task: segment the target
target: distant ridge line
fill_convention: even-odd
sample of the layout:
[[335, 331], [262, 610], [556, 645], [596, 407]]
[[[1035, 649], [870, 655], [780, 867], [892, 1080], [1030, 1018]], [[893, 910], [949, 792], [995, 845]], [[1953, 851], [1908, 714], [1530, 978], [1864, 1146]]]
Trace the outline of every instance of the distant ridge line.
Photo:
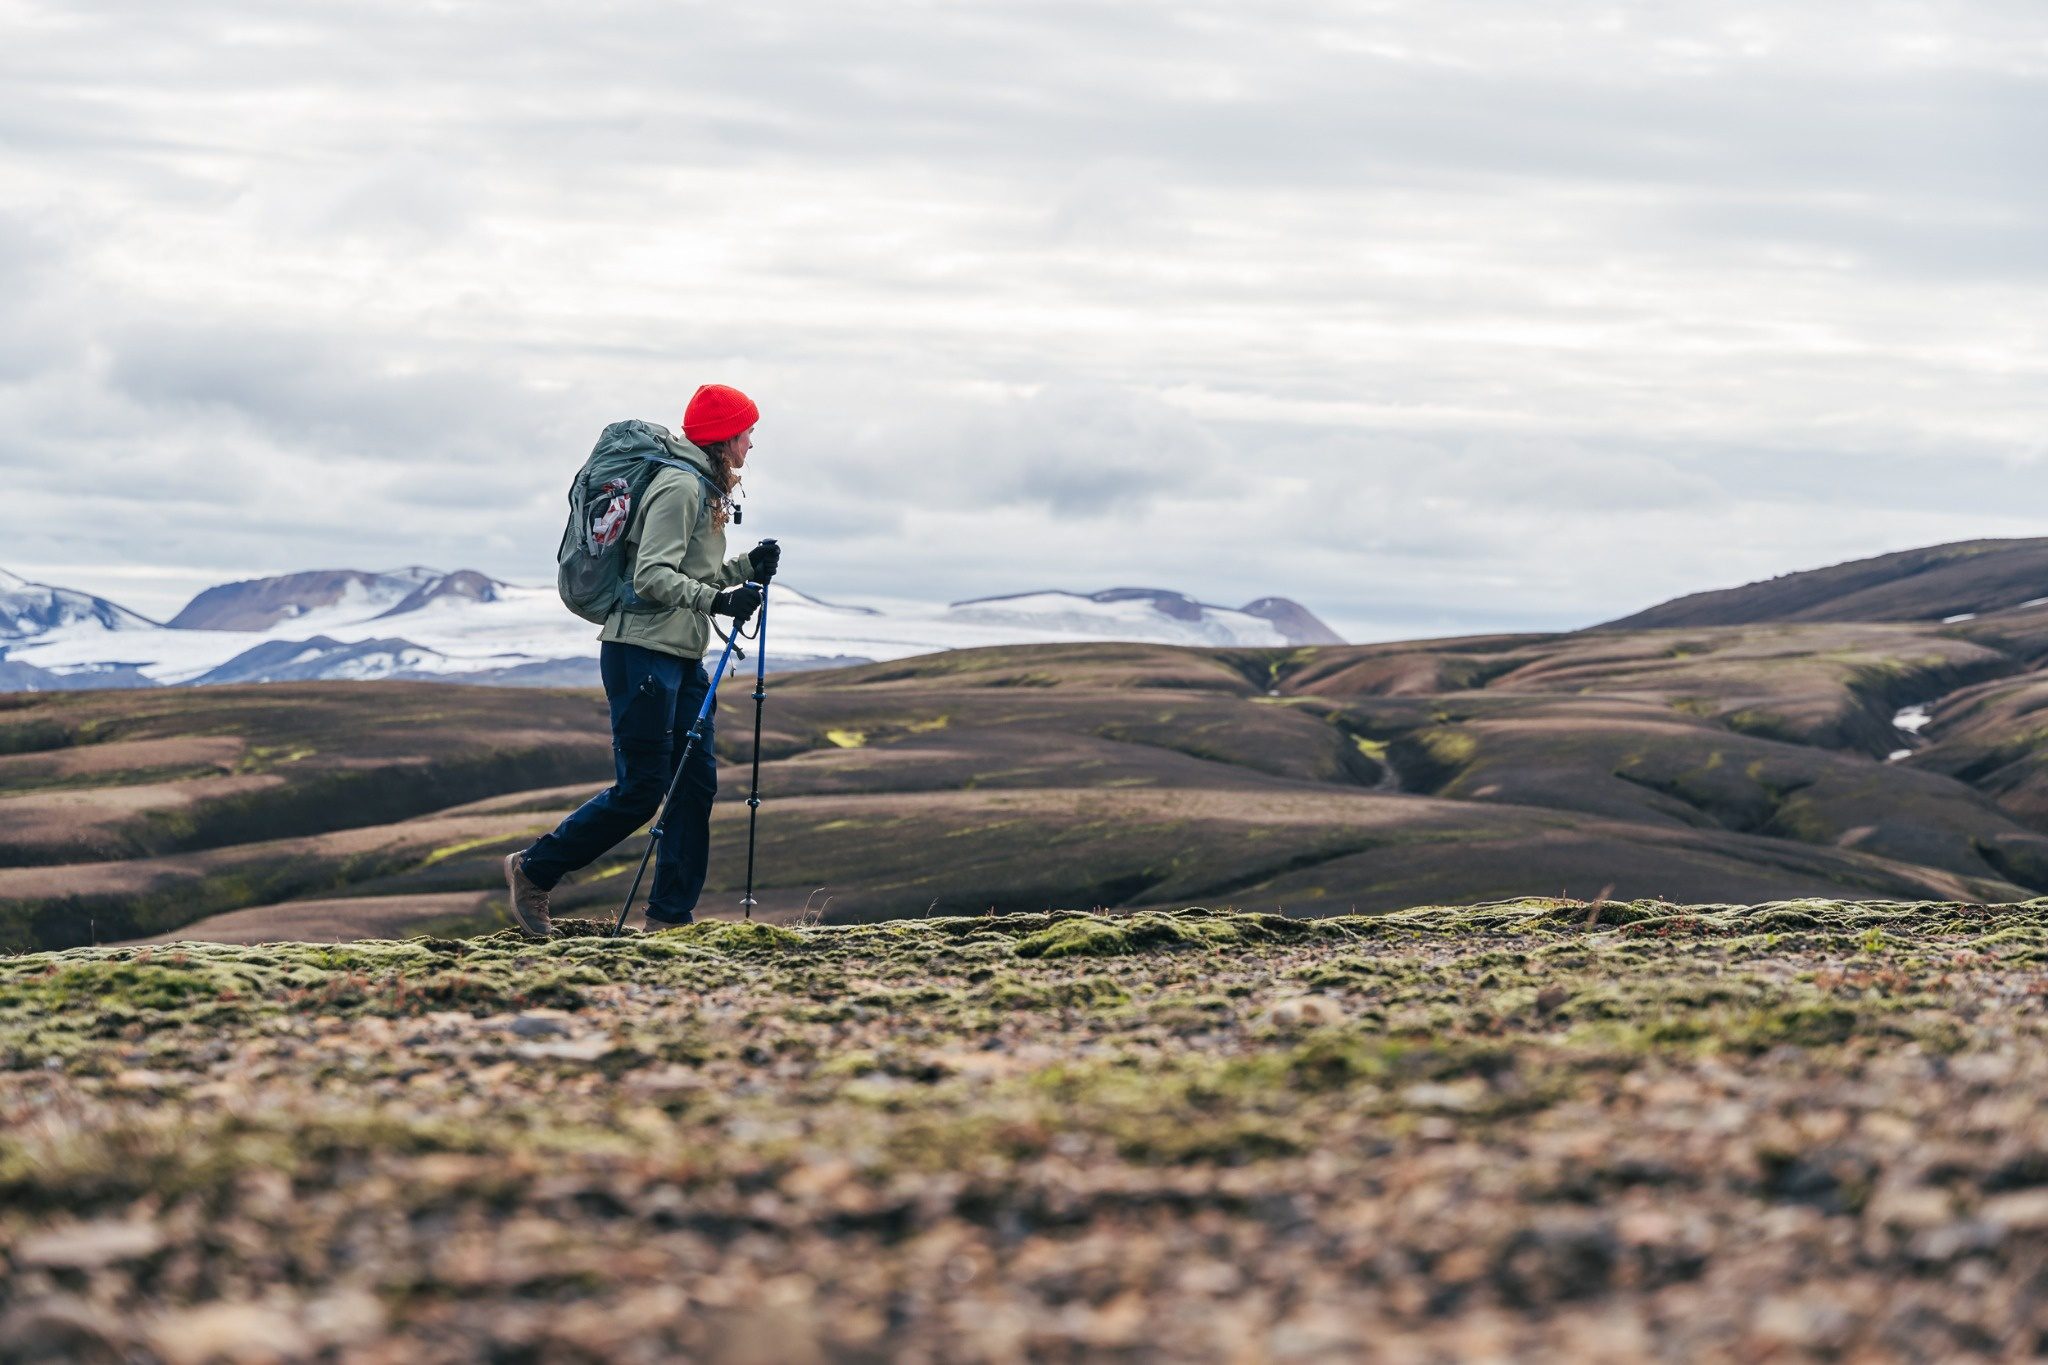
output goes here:
[[1629, 630], [1737, 625], [1773, 622], [1935, 621], [2020, 607], [2048, 595], [2048, 537], [1974, 540], [1910, 549], [1783, 575], [1735, 587], [1689, 594], [1588, 629]]

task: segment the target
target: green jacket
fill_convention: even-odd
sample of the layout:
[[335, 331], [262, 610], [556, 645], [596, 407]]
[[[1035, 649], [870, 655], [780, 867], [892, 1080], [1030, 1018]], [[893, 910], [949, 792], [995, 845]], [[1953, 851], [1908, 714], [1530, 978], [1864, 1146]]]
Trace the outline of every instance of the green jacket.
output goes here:
[[[703, 479], [682, 470], [660, 467], [630, 519], [627, 536], [632, 589], [642, 603], [635, 609], [615, 609], [606, 620], [599, 639], [632, 644], [689, 659], [703, 658], [709, 638], [708, 607], [719, 589], [745, 581], [753, 570], [746, 554], [726, 559], [724, 530], [712, 523], [712, 502]], [[701, 452], [684, 440], [669, 438], [667, 454], [711, 474], [711, 467]]]

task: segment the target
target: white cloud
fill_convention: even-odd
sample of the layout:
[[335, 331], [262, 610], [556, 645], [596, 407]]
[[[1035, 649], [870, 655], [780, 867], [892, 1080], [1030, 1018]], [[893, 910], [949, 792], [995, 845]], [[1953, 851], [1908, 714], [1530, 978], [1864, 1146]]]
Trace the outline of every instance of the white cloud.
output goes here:
[[936, 596], [1147, 581], [1228, 600], [1287, 592], [1355, 629], [1585, 623], [1688, 589], [1923, 541], [2032, 529], [2021, 511], [2043, 495], [2048, 241], [2048, 19], [2034, 2], [1687, 4], [1169, 3], [757, 4], [719, 14], [645, 1], [607, 7], [15, 0], [0, 85], [0, 563], [71, 564], [113, 582], [420, 560], [544, 578], [565, 477], [604, 422], [631, 413], [675, 424], [689, 389], [711, 377], [748, 386], [765, 409], [748, 531], [782, 533], [815, 592]]

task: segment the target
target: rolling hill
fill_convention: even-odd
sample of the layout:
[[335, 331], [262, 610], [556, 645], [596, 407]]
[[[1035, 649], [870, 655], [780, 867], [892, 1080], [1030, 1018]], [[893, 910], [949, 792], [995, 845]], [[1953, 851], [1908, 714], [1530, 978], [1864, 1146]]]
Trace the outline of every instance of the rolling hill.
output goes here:
[[1949, 621], [2048, 602], [2048, 537], [1964, 542], [1904, 551], [1778, 577], [1740, 587], [1688, 595], [1611, 622], [1600, 628], [1624, 630], [1787, 621]]
[[[761, 891], [764, 916], [849, 922], [929, 914], [1214, 905], [1315, 915], [1543, 893], [1747, 902], [1798, 895], [2016, 902], [2048, 891], [2048, 781], [2031, 715], [2048, 614], [2035, 606], [1956, 623], [1789, 623], [1270, 650], [1086, 644], [970, 650], [780, 677], [771, 684], [762, 758]], [[501, 922], [498, 857], [548, 827], [608, 777], [603, 710], [578, 691], [311, 683], [13, 696], [0, 703], [0, 942], [19, 949], [193, 932], [226, 939], [378, 933]], [[732, 913], [741, 874], [749, 732], [744, 715], [721, 732], [724, 777], [706, 913]], [[614, 904], [632, 844], [557, 892], [572, 913]]]

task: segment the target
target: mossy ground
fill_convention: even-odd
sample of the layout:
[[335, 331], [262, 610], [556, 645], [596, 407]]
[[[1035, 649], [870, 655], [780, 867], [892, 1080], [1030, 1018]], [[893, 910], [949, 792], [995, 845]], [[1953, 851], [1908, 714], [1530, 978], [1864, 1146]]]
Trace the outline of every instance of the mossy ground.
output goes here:
[[379, 1360], [710, 1360], [2030, 1358], [2048, 1341], [2048, 917], [2040, 906], [1794, 902], [1744, 908], [1541, 900], [1311, 921], [1193, 911], [1113, 917], [1052, 913], [800, 928], [720, 923], [608, 941], [586, 922], [545, 943], [511, 934], [384, 943], [83, 950], [0, 959], [0, 1355], [40, 1343], [74, 1359], [197, 1358], [256, 1342], [277, 1357]]

